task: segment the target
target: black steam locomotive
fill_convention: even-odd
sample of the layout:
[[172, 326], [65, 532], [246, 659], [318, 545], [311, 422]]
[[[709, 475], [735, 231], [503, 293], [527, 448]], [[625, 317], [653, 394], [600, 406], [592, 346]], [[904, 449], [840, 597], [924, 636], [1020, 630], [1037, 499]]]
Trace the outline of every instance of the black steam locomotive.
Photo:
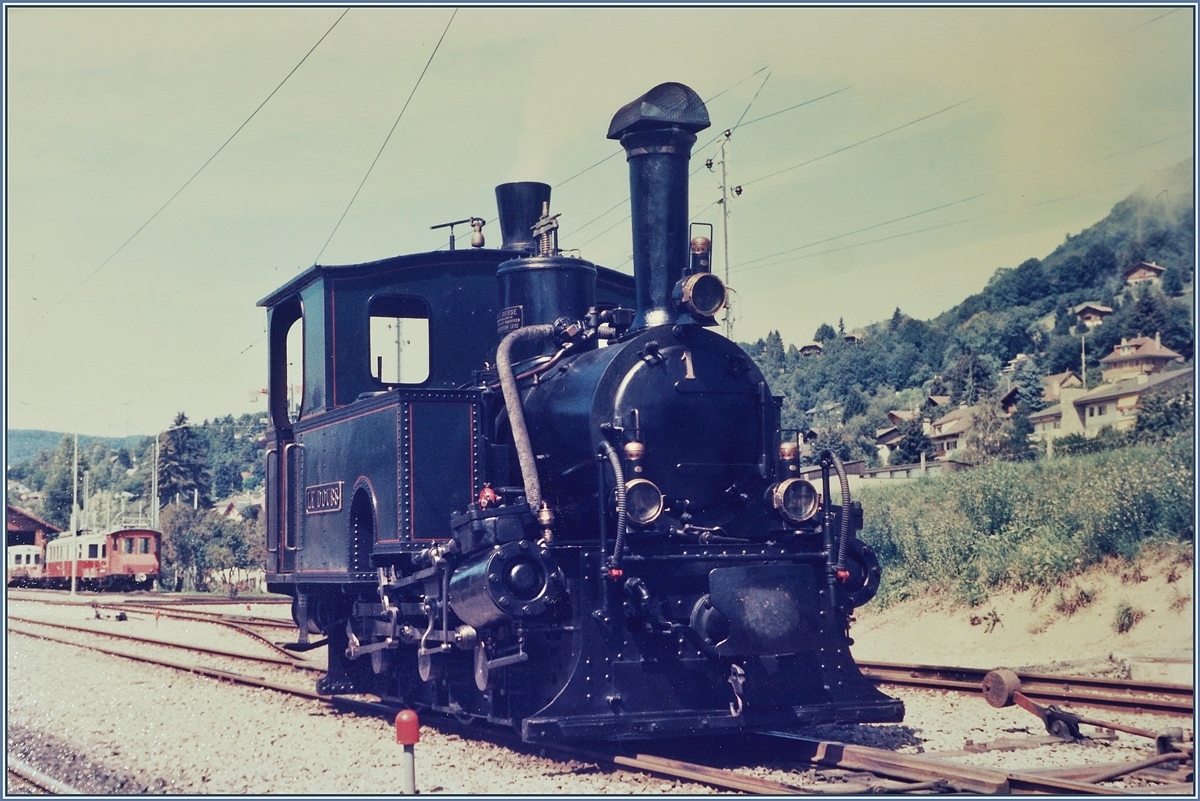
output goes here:
[[688, 163], [696, 132], [709, 126], [707, 107], [689, 87], [667, 82], [617, 111], [607, 134], [627, 150], [631, 179], [634, 277], [561, 255], [547, 184], [517, 183], [496, 187], [504, 244], [498, 249], [482, 248], [482, 219], [470, 218], [473, 246], [344, 266], [314, 266], [259, 303], [268, 309], [271, 435], [267, 453], [268, 587], [292, 596], [301, 650], [328, 645], [328, 671], [317, 686], [324, 693], [373, 693], [400, 703], [515, 727], [528, 742], [552, 737], [631, 738], [794, 727], [818, 722], [899, 722], [904, 708], [864, 680], [849, 654], [849, 613], [875, 595], [881, 573], [871, 550], [855, 536], [863, 521], [839, 460], [825, 453], [819, 481], [800, 478], [798, 432], [779, 430], [779, 402], [748, 355], [711, 329], [726, 300], [726, 287], [709, 269], [707, 238], [692, 238], [687, 217]]

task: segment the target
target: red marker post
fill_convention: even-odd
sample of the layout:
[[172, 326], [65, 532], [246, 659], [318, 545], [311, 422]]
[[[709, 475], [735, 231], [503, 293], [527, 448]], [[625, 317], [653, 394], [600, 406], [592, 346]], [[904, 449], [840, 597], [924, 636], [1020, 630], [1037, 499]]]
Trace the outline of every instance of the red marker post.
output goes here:
[[402, 710], [395, 718], [396, 739], [404, 748], [404, 755], [402, 760], [401, 793], [410, 795], [416, 794], [415, 773], [415, 760], [414, 747], [419, 738], [419, 723], [417, 714], [411, 710]]

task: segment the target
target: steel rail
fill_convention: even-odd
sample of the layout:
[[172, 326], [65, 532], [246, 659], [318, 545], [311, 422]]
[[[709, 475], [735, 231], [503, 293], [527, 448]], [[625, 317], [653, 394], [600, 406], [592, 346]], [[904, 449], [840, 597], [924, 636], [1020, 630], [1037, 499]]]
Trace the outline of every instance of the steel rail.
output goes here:
[[172, 609], [168, 610], [159, 605], [138, 603], [120, 602], [116, 602], [108, 604], [102, 604], [103, 608], [118, 609], [134, 609], [144, 613], [151, 613], [165, 617], [199, 620], [213, 622], [222, 622], [276, 628], [295, 629], [295, 624], [291, 621], [287, 621], [276, 618], [271, 618], [215, 612], [209, 612], [194, 610]]
[[82, 791], [63, 782], [59, 781], [23, 762], [9, 757], [6, 761], [6, 768], [7, 772], [15, 775], [27, 782], [51, 794], [60, 795], [83, 795]]
[[203, 646], [193, 645], [115, 632], [101, 631], [94, 629], [66, 624], [46, 622], [10, 615], [8, 621], [88, 634], [116, 639], [174, 648], [199, 653], [262, 663], [274, 664], [304, 670], [319, 671], [323, 672], [325, 668], [304, 664], [300, 664], [292, 660], [277, 657], [246, 654]]
[[[1194, 689], [1187, 685], [1059, 675], [1030, 672], [1018, 672], [1022, 691], [1027, 697], [1051, 701], [1065, 701], [1114, 710], [1190, 716], [1194, 713]], [[982, 669], [857, 661], [863, 675], [877, 683], [957, 691], [970, 694], [981, 692], [981, 682], [989, 670]]]
[[[282, 621], [263, 618], [251, 618], [249, 624], [241, 623], [236, 616], [179, 610], [164, 611], [156, 607], [143, 607], [136, 605], [127, 605], [123, 603], [93, 603], [86, 605], [94, 610], [114, 610], [122, 613], [128, 610], [137, 610], [134, 614], [150, 614], [175, 619], [192, 620], [226, 626], [255, 639], [278, 653], [292, 660], [302, 660], [304, 655], [287, 650], [277, 643], [252, 629], [247, 625], [271, 625], [277, 627], [295, 628], [293, 624], [280, 625]], [[83, 604], [76, 604], [58, 601], [47, 601], [35, 600], [35, 602], [84, 608]], [[258, 620], [271, 621], [267, 624], [257, 623]]]
[[147, 656], [142, 654], [135, 654], [33, 633], [18, 629], [8, 628], [9, 632], [26, 636], [36, 639], [68, 645], [104, 654], [155, 665], [168, 667], [178, 670], [243, 685], [273, 690], [287, 694], [313, 699], [328, 701], [332, 696], [319, 694], [312, 690], [307, 690], [243, 674]]
[[[957, 791], [987, 794], [1080, 794], [1125, 795], [1128, 791], [1098, 786], [1090, 783], [1020, 772], [966, 766], [927, 756], [905, 755], [868, 747], [813, 740], [787, 732], [773, 732], [759, 736], [788, 740], [794, 747], [793, 755], [811, 763], [854, 770], [865, 770], [882, 777], [914, 784], [865, 785], [863, 792], [920, 791], [948, 787]], [[844, 785], [803, 787], [741, 774], [727, 770], [644, 754], [633, 755], [608, 754], [556, 745], [542, 745], [543, 749], [557, 751], [579, 759], [610, 764], [703, 783], [723, 789], [766, 794], [841, 794], [860, 791]], [[333, 704], [354, 704], [354, 700], [330, 696], [241, 674], [113, 650], [10, 629], [14, 633], [82, 648], [105, 654], [172, 668], [226, 681], [263, 688]], [[392, 708], [382, 704], [368, 703], [362, 705], [373, 714], [388, 714]]]
[[915, 782], [941, 781], [956, 791], [991, 795], [1024, 794], [1072, 794], [1127, 795], [1127, 790], [1099, 786], [1085, 782], [990, 768], [983, 768], [950, 762], [932, 755], [916, 755], [900, 754], [880, 749], [837, 742], [815, 740], [787, 732], [769, 732], [761, 736], [790, 741], [794, 749], [791, 755], [811, 763], [851, 770], [865, 770], [878, 775]]

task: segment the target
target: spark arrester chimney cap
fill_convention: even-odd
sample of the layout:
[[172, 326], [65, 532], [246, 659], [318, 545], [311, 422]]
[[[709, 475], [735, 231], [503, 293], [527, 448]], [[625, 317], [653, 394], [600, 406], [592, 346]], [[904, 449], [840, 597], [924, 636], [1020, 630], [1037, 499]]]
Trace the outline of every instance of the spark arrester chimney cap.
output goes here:
[[701, 98], [689, 87], [679, 83], [669, 82], [661, 84], [618, 110], [611, 121], [607, 138], [618, 140], [627, 133], [638, 130], [675, 126], [694, 133], [709, 127], [710, 121], [707, 109]]

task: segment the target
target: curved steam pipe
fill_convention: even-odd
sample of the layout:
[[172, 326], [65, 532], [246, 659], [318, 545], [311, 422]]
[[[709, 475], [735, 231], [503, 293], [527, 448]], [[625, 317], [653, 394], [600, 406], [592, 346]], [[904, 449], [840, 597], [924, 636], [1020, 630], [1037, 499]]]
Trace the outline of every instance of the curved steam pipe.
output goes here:
[[542, 500], [536, 462], [529, 436], [517, 383], [512, 364], [512, 349], [518, 342], [551, 337], [554, 333], [554, 326], [547, 324], [522, 327], [511, 332], [502, 339], [497, 350], [497, 368], [506, 409], [509, 419], [524, 485], [527, 505], [534, 513], [541, 505]]
[[622, 561], [627, 524], [626, 497], [626, 486], [620, 457], [615, 448], [606, 440], [601, 440], [600, 447], [613, 468], [616, 486], [617, 529], [613, 552], [610, 562], [609, 567], [614, 568], [619, 568]]
[[848, 477], [842, 462], [836, 454], [827, 450], [822, 453], [821, 458], [824, 462], [827, 458], [832, 464], [839, 478], [841, 494], [840, 519], [840, 528], [838, 552], [838, 558], [836, 567], [838, 571], [844, 571], [849, 538], [850, 516], [850, 494]]

